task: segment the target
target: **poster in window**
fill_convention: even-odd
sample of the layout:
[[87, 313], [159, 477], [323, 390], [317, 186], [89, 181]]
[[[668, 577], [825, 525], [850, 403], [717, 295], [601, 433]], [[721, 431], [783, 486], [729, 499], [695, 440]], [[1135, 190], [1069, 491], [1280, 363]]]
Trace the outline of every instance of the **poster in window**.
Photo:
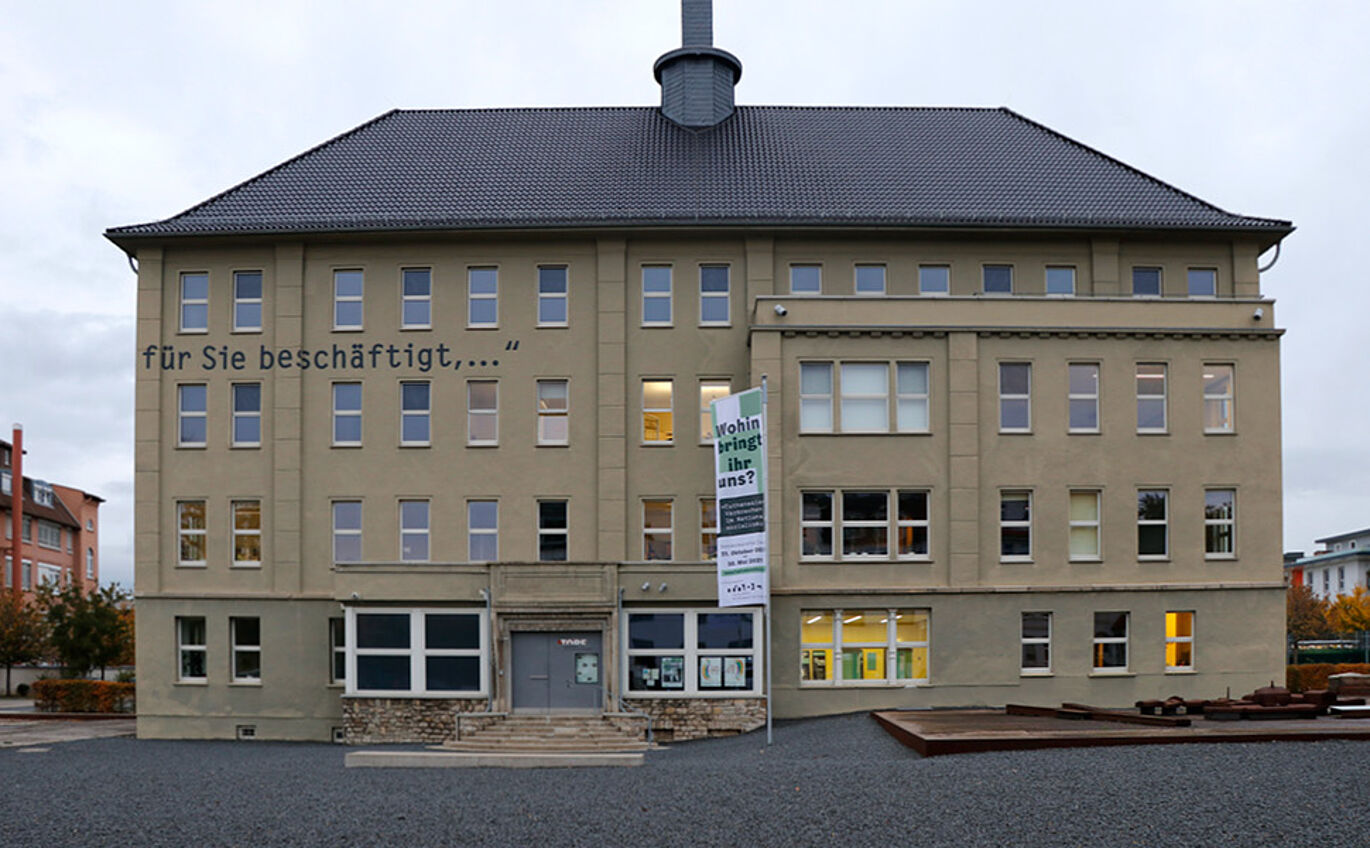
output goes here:
[[684, 688], [684, 677], [683, 670], [684, 658], [680, 656], [661, 657], [661, 688], [672, 689], [679, 689]]
[[725, 688], [745, 688], [746, 682], [745, 666], [746, 662], [745, 658], [737, 657], [725, 658], [723, 672]]
[[699, 685], [703, 687], [716, 688], [722, 686], [722, 665], [723, 661], [721, 657], [701, 657], [700, 661], [699, 676], [700, 674]]
[[599, 655], [595, 653], [575, 653], [575, 662], [576, 684], [597, 684], [599, 680]]

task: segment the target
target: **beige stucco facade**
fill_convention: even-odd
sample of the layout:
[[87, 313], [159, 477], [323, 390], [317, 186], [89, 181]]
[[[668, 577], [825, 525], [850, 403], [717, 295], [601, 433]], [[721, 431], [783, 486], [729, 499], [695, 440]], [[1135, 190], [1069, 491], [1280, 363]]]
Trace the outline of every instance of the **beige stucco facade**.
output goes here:
[[[226, 738], [249, 726], [258, 737], [323, 739], [344, 725], [345, 702], [378, 694], [357, 688], [357, 616], [456, 613], [479, 623], [478, 648], [390, 654], [435, 677], [444, 655], [477, 686], [458, 691], [405, 691], [394, 698], [447, 700], [455, 711], [515, 710], [513, 655], [517, 633], [599, 634], [602, 642], [596, 709], [652, 711], [655, 700], [763, 698], [762, 617], [755, 619], [744, 684], [708, 692], [692, 670], [682, 691], [635, 690], [625, 622], [633, 613], [718, 614], [714, 569], [701, 528], [701, 502], [713, 496], [712, 448], [701, 433], [700, 381], [726, 381], [734, 392], [767, 381], [774, 716], [786, 718], [864, 709], [1078, 701], [1117, 707], [1145, 697], [1238, 694], [1279, 676], [1282, 662], [1279, 350], [1273, 303], [1260, 295], [1255, 239], [1164, 233], [710, 230], [647, 229], [167, 240], [138, 247], [137, 509], [139, 735]], [[924, 631], [874, 646], [832, 635], [825, 649], [804, 622], [865, 611], [924, 617]], [[885, 432], [843, 432], [843, 364], [886, 367]], [[829, 433], [815, 432], [801, 409], [801, 363], [830, 367]], [[539, 444], [538, 381], [566, 381], [566, 444]], [[1097, 427], [1071, 432], [1070, 365], [1097, 367]], [[1027, 428], [1001, 428], [1001, 365], [1028, 366]], [[1163, 427], [1138, 432], [1138, 364], [1162, 368]], [[540, 561], [540, 501], [566, 502], [565, 561]], [[647, 440], [644, 381], [671, 381], [671, 441]], [[335, 445], [335, 383], [360, 384], [360, 443]], [[468, 282], [470, 269], [497, 269], [497, 319], [471, 326]], [[926, 422], [900, 433], [901, 363], [926, 376]], [[727, 267], [728, 321], [701, 322], [700, 267]], [[236, 329], [235, 272], [261, 273], [261, 329]], [[669, 322], [644, 322], [643, 267], [670, 267]], [[403, 270], [427, 269], [429, 326], [404, 329]], [[470, 501], [497, 503], [493, 562], [472, 559]], [[361, 328], [335, 326], [336, 272], [361, 272]], [[539, 321], [539, 268], [565, 268], [565, 321]], [[405, 444], [401, 384], [426, 384], [426, 443]], [[1224, 427], [1205, 426], [1205, 373], [1216, 365], [1231, 369]], [[404, 558], [400, 502], [426, 503], [426, 557]], [[204, 328], [183, 329], [185, 275], [207, 278]], [[1187, 662], [1167, 662], [1167, 613], [1190, 613]], [[356, 551], [338, 561], [337, 503], [357, 504]], [[659, 559], [664, 532], [644, 531], [644, 501], [669, 501], [670, 559]], [[254, 417], [233, 386], [259, 385], [259, 437], [235, 441], [235, 421]], [[885, 519], [844, 520], [842, 503], [887, 491]], [[1133, 267], [1161, 268], [1161, 297], [1130, 296]], [[1013, 294], [982, 294], [984, 265], [1012, 265]], [[920, 294], [919, 266], [949, 266], [949, 294]], [[792, 266], [821, 266], [821, 293], [790, 294]], [[1124, 613], [1121, 638], [1114, 632], [1102, 667], [1095, 613]], [[856, 266], [884, 266], [884, 294], [855, 295]], [[1024, 656], [1026, 613], [1048, 613], [1049, 635]], [[1046, 295], [1046, 268], [1074, 268], [1074, 295]], [[1139, 530], [1138, 497], [1162, 492], [1164, 519]], [[473, 419], [472, 383], [495, 382], [495, 440], [484, 401]], [[1216, 297], [1188, 296], [1190, 268], [1216, 271]], [[830, 679], [801, 680], [801, 651], [823, 651]], [[1097, 545], [1097, 557], [1072, 548], [1072, 504], [1097, 503], [1095, 518], [1074, 514], [1077, 545]], [[1206, 520], [1206, 498], [1235, 501], [1235, 517]], [[896, 516], [902, 492], [927, 505], [924, 519]], [[805, 499], [831, 502], [835, 517], [803, 519]], [[1139, 531], [1163, 538], [1162, 554], [1139, 555]], [[1005, 494], [1029, 514], [1005, 529]], [[678, 654], [691, 665], [708, 652], [685, 645]], [[926, 551], [898, 543], [926, 531]], [[805, 541], [829, 537], [831, 554]]]

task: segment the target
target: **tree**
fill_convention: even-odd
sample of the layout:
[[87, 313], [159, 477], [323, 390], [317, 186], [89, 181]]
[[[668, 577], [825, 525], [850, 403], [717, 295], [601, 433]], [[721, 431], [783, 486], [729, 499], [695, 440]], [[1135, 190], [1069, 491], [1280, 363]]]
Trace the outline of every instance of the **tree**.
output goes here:
[[94, 668], [100, 668], [103, 680], [105, 667], [116, 662], [126, 651], [126, 644], [132, 638], [127, 619], [122, 615], [121, 605], [129, 596], [114, 584], [88, 593], [74, 584], [59, 590], [47, 585], [39, 589], [39, 604], [46, 613], [49, 632], [48, 642], [68, 676], [81, 677]]
[[1340, 595], [1329, 607], [1327, 617], [1330, 626], [1337, 634], [1350, 634], [1361, 631], [1370, 631], [1370, 593], [1365, 586], [1356, 585], [1351, 595]]
[[1314, 594], [1307, 584], [1291, 585], [1287, 590], [1286, 600], [1287, 618], [1287, 633], [1296, 641], [1330, 638], [1334, 634], [1327, 620], [1328, 602]]
[[40, 657], [46, 642], [46, 623], [42, 612], [35, 604], [28, 602], [20, 592], [0, 589], [0, 661], [5, 667], [5, 695], [10, 695], [11, 670], [14, 665], [30, 662]]

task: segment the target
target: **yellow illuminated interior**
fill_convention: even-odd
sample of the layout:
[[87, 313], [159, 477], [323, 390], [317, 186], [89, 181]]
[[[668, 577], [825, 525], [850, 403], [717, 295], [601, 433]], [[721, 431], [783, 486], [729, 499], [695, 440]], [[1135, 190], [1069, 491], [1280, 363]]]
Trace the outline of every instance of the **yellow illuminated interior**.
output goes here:
[[1165, 618], [1165, 627], [1167, 640], [1166, 649], [1166, 666], [1173, 668], [1187, 668], [1193, 665], [1193, 612], [1167, 612]]

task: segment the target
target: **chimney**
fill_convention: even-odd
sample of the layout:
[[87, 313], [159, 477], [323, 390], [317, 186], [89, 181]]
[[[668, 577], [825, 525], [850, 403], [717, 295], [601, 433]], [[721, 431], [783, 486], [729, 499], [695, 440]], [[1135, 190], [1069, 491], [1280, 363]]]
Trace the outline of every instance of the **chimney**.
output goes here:
[[712, 46], [712, 0], [682, 0], [682, 47], [664, 54], [654, 64], [654, 76], [661, 86], [661, 111], [667, 118], [685, 127], [705, 128], [717, 125], [731, 115], [734, 109], [734, 88], [741, 75], [741, 63], [734, 55]]

